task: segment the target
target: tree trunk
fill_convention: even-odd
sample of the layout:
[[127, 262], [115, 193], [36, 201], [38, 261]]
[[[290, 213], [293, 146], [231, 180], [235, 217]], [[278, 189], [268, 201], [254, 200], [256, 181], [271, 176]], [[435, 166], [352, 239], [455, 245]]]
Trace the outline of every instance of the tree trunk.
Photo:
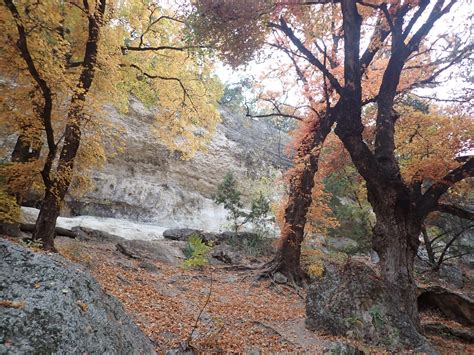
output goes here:
[[[373, 247], [380, 257], [380, 268], [383, 281], [386, 287], [390, 292], [392, 296], [392, 301], [401, 312], [407, 315], [411, 321], [414, 328], [420, 331], [420, 325], [417, 304], [417, 288], [414, 276], [414, 263], [419, 244], [419, 237], [421, 230], [421, 220], [412, 217], [413, 212], [409, 208], [405, 208], [398, 206], [392, 208], [384, 207], [373, 208], [376, 212], [377, 221], [374, 227]], [[406, 336], [410, 336], [410, 331], [408, 327]]]
[[33, 236], [34, 239], [41, 240], [43, 244], [43, 249], [52, 251], [56, 251], [54, 245], [56, 222], [59, 215], [60, 207], [60, 202], [57, 196], [56, 196], [47, 189], [46, 194], [44, 199], [37, 219]]
[[265, 267], [263, 275], [271, 277], [274, 273], [279, 272], [286, 276], [290, 282], [298, 284], [304, 283], [306, 279], [306, 274], [300, 267], [301, 247], [304, 237], [304, 230], [307, 219], [306, 216], [312, 202], [312, 190], [314, 186], [314, 178], [318, 170], [318, 165], [321, 149], [325, 139], [329, 133], [334, 122], [334, 117], [330, 111], [327, 115], [322, 117], [318, 123], [316, 121], [300, 145], [294, 161], [294, 167], [290, 177], [290, 188], [287, 205], [285, 209], [285, 222], [281, 232], [280, 243], [278, 250], [274, 258]]
[[49, 178], [53, 160], [56, 154], [56, 150], [49, 152], [43, 171], [43, 178], [46, 188], [45, 198], [41, 207], [33, 236], [34, 239], [41, 239], [43, 242], [43, 248], [47, 250], [54, 250], [54, 241], [56, 221], [60, 211], [61, 204], [69, 188], [73, 175], [75, 158], [79, 149], [81, 138], [81, 123], [83, 120], [83, 111], [87, 95], [92, 85], [96, 69], [98, 54], [98, 45], [101, 26], [104, 26], [104, 18], [106, 6], [106, 0], [99, 0], [96, 5], [95, 13], [88, 15], [88, 37], [82, 65], [82, 70], [68, 109], [68, 122], [65, 129], [64, 142], [59, 159], [56, 173], [53, 179]]

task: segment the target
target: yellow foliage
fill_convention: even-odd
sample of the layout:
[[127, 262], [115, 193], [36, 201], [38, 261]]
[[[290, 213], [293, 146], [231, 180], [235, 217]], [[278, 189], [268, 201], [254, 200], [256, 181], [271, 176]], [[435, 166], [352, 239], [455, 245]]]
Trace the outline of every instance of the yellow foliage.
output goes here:
[[0, 189], [0, 223], [5, 223], [10, 224], [15, 223], [20, 221], [20, 209], [18, 205], [14, 196], [12, 196], [2, 189]]
[[322, 261], [318, 261], [318, 262], [313, 263], [308, 266], [307, 269], [308, 274], [312, 277], [322, 277], [323, 275], [325, 270], [324, 265]]
[[[162, 5], [142, 0], [107, 1], [106, 20], [101, 29], [98, 46], [97, 63], [93, 83], [87, 95], [79, 117], [81, 132], [81, 143], [73, 171], [64, 170], [61, 177], [53, 170], [53, 179], [64, 180], [73, 174], [72, 193], [77, 195], [91, 188], [90, 172], [106, 162], [107, 158], [123, 151], [123, 129], [109, 119], [104, 108], [113, 104], [121, 113], [127, 112], [130, 97], [134, 96], [156, 112], [154, 123], [157, 143], [165, 144], [169, 149], [179, 151], [182, 158], [190, 158], [197, 150], [204, 150], [211, 138], [220, 119], [217, 109], [217, 99], [222, 95], [222, 89], [216, 78], [211, 74], [212, 64], [200, 50], [174, 50], [170, 49], [135, 51], [126, 49], [136, 47], [187, 47], [185, 18]], [[21, 25], [26, 29], [28, 49], [39, 75], [46, 82], [52, 93], [52, 120], [55, 142], [59, 142], [58, 153], [63, 142], [63, 133], [66, 126], [71, 97], [81, 92], [77, 85], [81, 73], [88, 32], [88, 13], [82, 9], [83, 2], [75, 0], [67, 2], [60, 0], [37, 1], [33, 0], [17, 0], [15, 5], [19, 13]], [[33, 79], [16, 44], [18, 37], [17, 23], [2, 1], [0, 5], [0, 39], [3, 44], [0, 54], [0, 71], [2, 75], [0, 86], [0, 129], [9, 134], [23, 134], [31, 143], [45, 142], [44, 128], [40, 113], [44, 104], [44, 98], [37, 84]], [[43, 165], [46, 154], [43, 150], [40, 160], [11, 167], [10, 190], [22, 192], [33, 182], [42, 184], [38, 174]], [[90, 12], [95, 8], [95, 1], [89, 1]]]

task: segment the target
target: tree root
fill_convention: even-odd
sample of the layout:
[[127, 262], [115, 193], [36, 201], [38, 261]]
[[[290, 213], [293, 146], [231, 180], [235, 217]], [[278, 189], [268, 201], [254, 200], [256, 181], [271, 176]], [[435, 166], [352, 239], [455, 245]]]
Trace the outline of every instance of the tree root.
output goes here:
[[268, 278], [275, 282], [275, 274], [280, 273], [285, 276], [287, 280], [285, 284], [295, 289], [306, 288], [308, 284], [308, 276], [304, 270], [298, 265], [290, 267], [284, 264], [284, 263], [277, 255], [275, 258], [263, 266], [261, 271], [257, 277], [257, 280]]

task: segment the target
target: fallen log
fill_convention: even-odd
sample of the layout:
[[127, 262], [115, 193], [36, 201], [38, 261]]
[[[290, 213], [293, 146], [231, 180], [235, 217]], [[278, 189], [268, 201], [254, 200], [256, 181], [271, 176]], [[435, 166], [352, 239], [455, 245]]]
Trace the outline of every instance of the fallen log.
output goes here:
[[[77, 238], [77, 234], [71, 230], [59, 227], [56, 227], [55, 230], [56, 235], [72, 238], [74, 239]], [[29, 224], [24, 223], [20, 224], [20, 230], [24, 232], [30, 232], [30, 233], [34, 232], [35, 228], [35, 224]]]

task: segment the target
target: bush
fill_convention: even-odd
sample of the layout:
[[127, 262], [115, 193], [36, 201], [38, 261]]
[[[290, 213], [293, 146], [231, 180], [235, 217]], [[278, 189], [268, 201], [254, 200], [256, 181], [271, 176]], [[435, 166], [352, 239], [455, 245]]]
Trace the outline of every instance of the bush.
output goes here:
[[0, 223], [13, 224], [19, 222], [20, 218], [21, 212], [20, 208], [16, 201], [15, 197], [0, 189]]
[[193, 233], [188, 240], [186, 247], [184, 251], [184, 255], [186, 256], [186, 260], [184, 262], [184, 267], [188, 268], [201, 267], [207, 265], [209, 261], [206, 255], [210, 250], [211, 246], [206, 245], [199, 235]]

